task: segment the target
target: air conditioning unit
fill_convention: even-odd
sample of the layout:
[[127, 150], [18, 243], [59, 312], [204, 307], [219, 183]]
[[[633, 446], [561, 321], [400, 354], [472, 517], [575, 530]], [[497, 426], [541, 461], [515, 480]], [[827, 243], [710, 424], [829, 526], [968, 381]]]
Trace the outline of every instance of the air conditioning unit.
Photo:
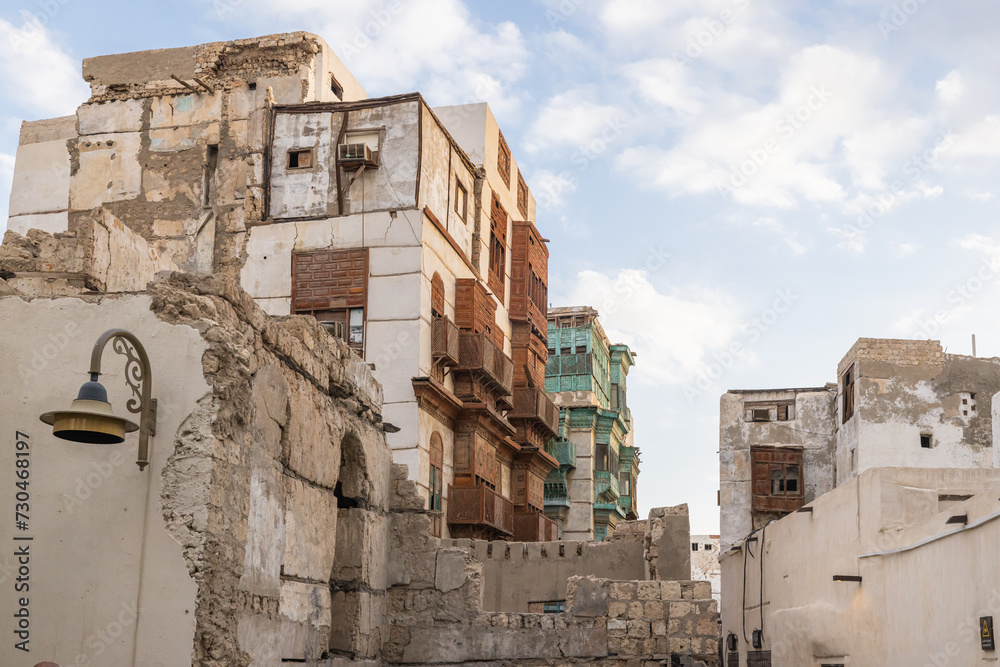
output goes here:
[[326, 322], [321, 322], [322, 326], [334, 337], [345, 341], [345, 323], [341, 321], [324, 321]]
[[377, 167], [378, 163], [374, 158], [371, 149], [367, 144], [361, 143], [352, 143], [338, 145], [337, 161], [340, 166], [346, 169], [351, 169], [358, 168], [362, 166], [369, 167]]

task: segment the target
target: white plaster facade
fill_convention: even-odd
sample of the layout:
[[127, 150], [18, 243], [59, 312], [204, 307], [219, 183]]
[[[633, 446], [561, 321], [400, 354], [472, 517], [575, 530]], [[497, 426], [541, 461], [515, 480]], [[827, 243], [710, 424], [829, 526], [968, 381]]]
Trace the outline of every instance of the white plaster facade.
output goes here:
[[754, 542], [723, 553], [722, 637], [735, 641], [740, 665], [746, 665], [754, 631], [763, 629], [761, 650], [769, 652], [774, 667], [821, 667], [825, 665], [848, 665], [852, 667], [957, 666], [997, 665], [997, 653], [981, 648], [979, 617], [1000, 618], [1000, 575], [996, 555], [1000, 549], [1000, 471], [977, 469], [885, 468], [868, 470], [814, 501], [809, 513], [794, 513], [756, 533]]

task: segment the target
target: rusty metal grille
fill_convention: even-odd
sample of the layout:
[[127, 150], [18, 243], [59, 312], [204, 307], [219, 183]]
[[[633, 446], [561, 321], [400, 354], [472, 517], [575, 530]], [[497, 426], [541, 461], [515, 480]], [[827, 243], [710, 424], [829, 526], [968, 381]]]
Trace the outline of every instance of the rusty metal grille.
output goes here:
[[771, 656], [771, 651], [749, 651], [747, 655], [747, 667], [771, 667], [772, 663]]
[[727, 667], [739, 667], [739, 656], [738, 652], [728, 652], [727, 657]]

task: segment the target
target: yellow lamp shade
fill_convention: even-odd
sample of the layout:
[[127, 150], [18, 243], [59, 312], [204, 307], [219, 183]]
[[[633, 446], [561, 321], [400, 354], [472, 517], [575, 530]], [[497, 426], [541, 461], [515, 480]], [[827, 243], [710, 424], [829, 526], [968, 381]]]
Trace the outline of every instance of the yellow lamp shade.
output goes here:
[[138, 424], [115, 415], [110, 404], [106, 399], [106, 391], [98, 382], [88, 382], [82, 387], [78, 398], [73, 401], [69, 410], [48, 412], [40, 416], [42, 422], [53, 426], [53, 433], [56, 437], [75, 442], [93, 444], [117, 444], [124, 441], [125, 434], [139, 430]]

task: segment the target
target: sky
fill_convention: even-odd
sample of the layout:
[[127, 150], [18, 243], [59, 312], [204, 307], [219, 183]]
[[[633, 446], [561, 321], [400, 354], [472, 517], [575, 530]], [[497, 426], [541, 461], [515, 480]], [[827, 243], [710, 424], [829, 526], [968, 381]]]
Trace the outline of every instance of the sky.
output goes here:
[[550, 295], [553, 305], [594, 305], [612, 341], [629, 344], [638, 354], [628, 396], [642, 457], [638, 508], [689, 503], [693, 533], [717, 533], [719, 398], [728, 388], [816, 387], [835, 380], [836, 365], [858, 337], [937, 339], [953, 353], [969, 354], [976, 333], [979, 356], [1000, 356], [1000, 235], [1000, 85], [995, 27], [1000, 21], [1000, 4], [989, 0], [529, 0], [503, 3], [448, 0], [174, 0], [169, 3], [65, 0], [13, 1], [0, 8], [0, 224], [3, 229], [20, 121], [70, 114], [89, 94], [79, 70], [84, 57], [303, 30], [319, 34], [331, 45], [372, 97], [420, 91], [432, 106], [488, 101], [538, 202], [537, 225], [550, 242]]

